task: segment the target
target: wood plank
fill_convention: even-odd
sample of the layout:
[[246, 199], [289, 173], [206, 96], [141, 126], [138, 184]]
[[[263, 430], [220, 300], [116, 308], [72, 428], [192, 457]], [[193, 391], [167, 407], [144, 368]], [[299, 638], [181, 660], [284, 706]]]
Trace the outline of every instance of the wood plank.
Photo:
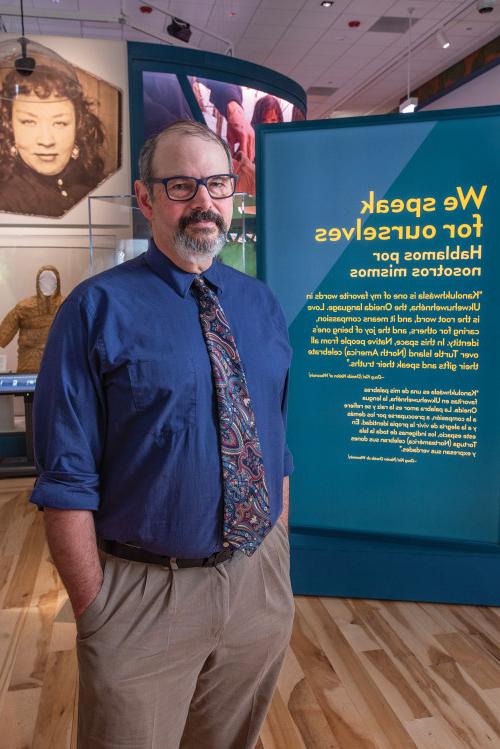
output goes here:
[[484, 607], [469, 607], [462, 607], [454, 613], [454, 617], [458, 624], [458, 628], [480, 641], [485, 650], [493, 656], [496, 661], [500, 663], [500, 622], [494, 613], [494, 609], [487, 609]]
[[78, 674], [76, 674], [76, 685], [74, 693], [73, 710], [73, 717], [71, 729], [71, 733], [69, 749], [77, 749], [77, 737], [78, 715], [78, 701], [79, 693]]
[[24, 540], [30, 528], [37, 513], [34, 507], [28, 503], [26, 493], [22, 492], [13, 496], [6, 510], [6, 516], [3, 521], [8, 523], [8, 532], [4, 533], [0, 540], [0, 556], [5, 556], [18, 555], [21, 551]]
[[9, 689], [12, 690], [43, 686], [53, 629], [53, 622], [58, 596], [58, 591], [49, 591], [45, 596], [41, 598], [39, 604], [28, 609], [29, 614], [22, 635], [19, 640], [17, 656], [13, 667]]
[[15, 570], [15, 564], [17, 561], [17, 557], [13, 556], [0, 557], [0, 608], [3, 608], [6, 595], [9, 588], [10, 582]]
[[354, 749], [376, 749], [376, 746], [363, 725], [351, 700], [349, 700], [339, 678], [333, 669], [331, 663], [321, 648], [313, 630], [299, 610], [296, 615], [295, 625], [291, 642], [291, 647], [304, 673], [304, 677], [310, 685], [318, 703], [326, 718], [334, 737], [340, 747], [348, 746]]
[[348, 623], [338, 623], [339, 628], [343, 635], [355, 652], [360, 653], [377, 649], [377, 642], [370, 636], [365, 627], [361, 626], [360, 624]]
[[496, 689], [482, 690], [482, 695], [485, 700], [491, 708], [496, 715], [500, 715], [500, 688], [494, 688]]
[[18, 559], [4, 602], [4, 608], [15, 608], [30, 604], [37, 576], [45, 545], [45, 535], [42, 520], [31, 510], [29, 514], [31, 522], [26, 534]]
[[47, 667], [46, 676], [42, 690], [33, 739], [32, 749], [66, 749], [71, 740], [72, 725], [77, 668], [76, 655], [73, 651], [50, 652]]
[[[432, 715], [443, 714], [457, 739], [467, 746], [475, 746], [475, 735], [460, 712], [453, 705], [453, 691], [449, 691], [446, 682], [442, 683], [428, 667], [432, 660], [427, 648], [418, 639], [418, 634], [404, 628], [405, 617], [397, 609], [393, 617], [390, 604], [386, 603], [377, 611], [369, 602], [359, 601], [355, 605], [360, 617], [365, 620], [380, 642], [396, 660], [407, 674], [415, 690], [423, 702], [428, 705]], [[423, 654], [421, 660], [414, 654], [413, 649]], [[440, 652], [438, 648], [434, 646], [434, 652]], [[441, 654], [445, 656], [444, 649]], [[391, 628], [390, 621], [394, 624]]]
[[417, 745], [418, 749], [461, 749], [470, 745], [459, 741], [454, 733], [450, 732], [444, 720], [440, 716], [434, 717], [421, 718], [406, 722], [405, 726]]
[[306, 602], [298, 605], [306, 613], [310, 622], [314, 624], [317, 636], [322, 648], [355, 704], [371, 720], [367, 730], [374, 733], [381, 745], [397, 749], [414, 749], [415, 744], [400, 722], [383, 695], [379, 691], [368, 672], [355, 653], [350, 649], [337, 624], [330, 617], [327, 611], [320, 600], [310, 599]]
[[431, 717], [431, 713], [412, 686], [405, 675], [397, 668], [396, 664], [384, 650], [372, 650], [363, 653], [362, 660], [367, 663], [367, 669], [371, 674], [374, 681], [375, 681], [400, 720], [407, 721], [418, 718]]
[[3, 708], [4, 700], [11, 680], [11, 676], [18, 650], [18, 646], [28, 615], [28, 608], [23, 609], [5, 610], [0, 611], [0, 631], [3, 635], [0, 639], [0, 715]]
[[417, 626], [412, 618], [407, 612], [406, 608], [394, 602], [386, 602], [377, 614], [368, 604], [361, 604], [360, 612], [370, 626], [380, 633], [380, 637], [386, 640], [393, 655], [398, 658], [407, 655], [415, 655], [421, 664], [429, 666], [428, 653], [429, 648], [439, 648], [439, 644], [432, 633], [423, 628]]
[[[6, 693], [2, 711], [0, 715], [0, 735], [2, 739], [1, 746], [5, 749], [29, 749], [32, 744], [41, 692], [41, 688], [32, 688]], [[57, 746], [52, 749], [59, 749]]]
[[455, 697], [453, 701], [455, 705], [459, 704], [461, 713], [466, 715], [466, 719], [472, 727], [479, 725], [476, 719], [477, 715], [485, 725], [484, 734], [485, 747], [496, 737], [500, 737], [500, 721], [496, 715], [474, 687], [468, 682], [463, 673], [453, 658], [447, 654], [443, 655], [441, 651], [436, 650], [430, 653], [433, 671], [441, 678], [460, 699], [458, 703]]
[[340, 745], [331, 731], [325, 715], [321, 708], [309, 683], [304, 679], [296, 685], [287, 704], [288, 710], [299, 730], [304, 743], [307, 749], [340, 749]]
[[280, 749], [285, 747], [288, 749], [309, 749], [309, 745], [305, 744], [300, 732], [292, 717], [287, 707], [279, 690], [275, 692], [265, 725], [262, 730], [260, 739], [263, 749]]
[[473, 640], [460, 633], [447, 633], [435, 636], [440, 643], [453, 658], [469, 675], [478, 686], [482, 689], [492, 689], [500, 687], [500, 663], [497, 665], [481, 647], [478, 643]]
[[6, 535], [12, 532], [13, 519], [18, 505], [18, 499], [15, 495], [9, 494], [4, 497], [5, 501], [0, 504], [0, 549], [1, 551]]

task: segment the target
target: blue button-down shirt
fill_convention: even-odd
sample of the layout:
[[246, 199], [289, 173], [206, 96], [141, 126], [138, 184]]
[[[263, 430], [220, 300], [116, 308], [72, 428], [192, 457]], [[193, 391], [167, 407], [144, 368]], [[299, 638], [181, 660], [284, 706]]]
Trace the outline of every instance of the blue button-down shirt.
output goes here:
[[[42, 507], [94, 510], [97, 534], [102, 538], [131, 543], [154, 552], [185, 558], [204, 557], [222, 548], [222, 524], [223, 502], [216, 404], [209, 357], [201, 329], [197, 302], [191, 287], [194, 275], [178, 268], [151, 243], [147, 253], [83, 282], [68, 296], [52, 325], [37, 383], [34, 405], [35, 452], [39, 475], [31, 500]], [[276, 300], [266, 285], [216, 261], [202, 275], [216, 291], [230, 325], [244, 366], [262, 449], [273, 523], [280, 516], [282, 505], [282, 480], [293, 468], [285, 442], [287, 380], [291, 354], [285, 320]]]

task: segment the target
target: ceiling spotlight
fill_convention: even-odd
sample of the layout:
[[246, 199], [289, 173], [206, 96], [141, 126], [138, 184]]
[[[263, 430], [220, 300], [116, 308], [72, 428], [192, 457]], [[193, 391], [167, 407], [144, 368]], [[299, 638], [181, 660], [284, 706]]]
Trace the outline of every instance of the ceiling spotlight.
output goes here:
[[414, 112], [418, 105], [418, 97], [407, 97], [399, 106], [399, 113], [410, 113]]
[[484, 14], [491, 13], [494, 9], [497, 0], [478, 0], [476, 5], [477, 9], [480, 14]]
[[189, 23], [177, 17], [172, 16], [170, 24], [166, 28], [167, 33], [173, 37], [178, 39], [184, 42], [188, 43], [192, 34], [191, 28]]
[[450, 42], [448, 38], [443, 30], [439, 30], [437, 33], [437, 40], [440, 46], [444, 49], [446, 49], [450, 47]]
[[330, 8], [334, 5], [333, 0], [322, 0], [321, 5], [322, 7], [326, 8]]

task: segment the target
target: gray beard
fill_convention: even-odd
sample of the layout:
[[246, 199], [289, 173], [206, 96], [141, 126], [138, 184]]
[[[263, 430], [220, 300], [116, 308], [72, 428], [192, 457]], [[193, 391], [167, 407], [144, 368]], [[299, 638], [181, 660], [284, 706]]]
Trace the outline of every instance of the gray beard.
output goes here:
[[217, 256], [223, 248], [227, 240], [227, 236], [225, 232], [220, 232], [216, 239], [201, 238], [195, 238], [188, 235], [184, 232], [179, 230], [174, 234], [174, 248], [178, 255], [184, 260], [188, 262], [195, 262], [202, 258], [207, 259], [211, 259]]

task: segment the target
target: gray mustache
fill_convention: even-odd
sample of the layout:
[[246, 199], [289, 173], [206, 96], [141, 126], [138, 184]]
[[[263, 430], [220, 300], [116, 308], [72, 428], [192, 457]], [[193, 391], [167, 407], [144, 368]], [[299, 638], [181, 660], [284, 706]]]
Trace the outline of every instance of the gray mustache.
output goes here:
[[226, 228], [222, 217], [218, 214], [209, 210], [205, 211], [198, 210], [187, 216], [182, 217], [179, 221], [179, 229], [182, 231], [186, 229], [189, 224], [199, 221], [212, 221], [221, 232], [225, 232]]

